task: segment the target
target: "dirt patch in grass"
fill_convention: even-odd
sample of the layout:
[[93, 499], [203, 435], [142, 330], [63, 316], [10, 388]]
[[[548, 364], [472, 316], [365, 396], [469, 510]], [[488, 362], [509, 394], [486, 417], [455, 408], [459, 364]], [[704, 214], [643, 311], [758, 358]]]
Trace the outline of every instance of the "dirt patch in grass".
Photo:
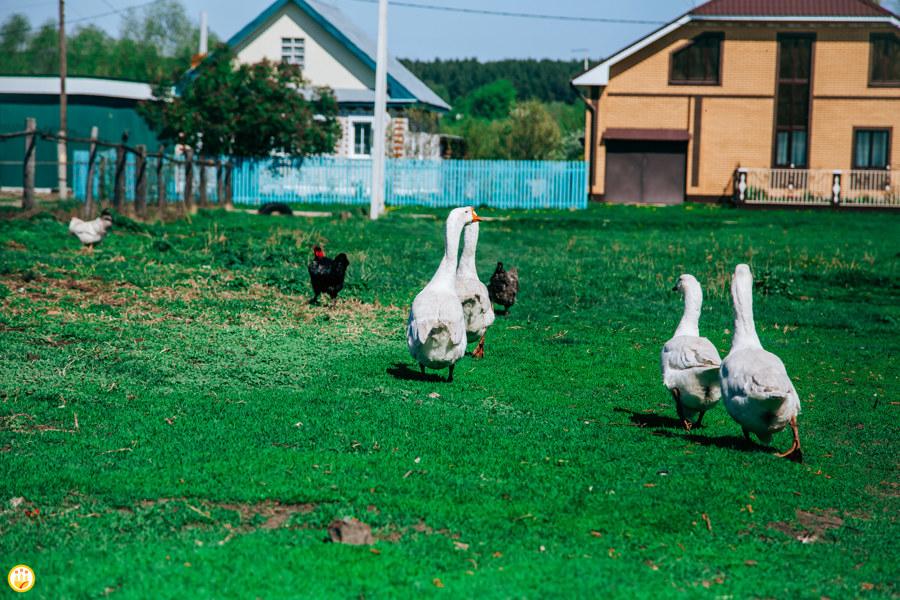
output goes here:
[[790, 522], [784, 521], [769, 523], [766, 528], [782, 532], [786, 535], [803, 543], [827, 542], [832, 541], [824, 538], [827, 531], [844, 527], [844, 519], [836, 515], [837, 510], [831, 509], [818, 513], [797, 509], [797, 521]]
[[[285, 328], [315, 326], [339, 336], [352, 339], [364, 333], [386, 336], [394, 336], [403, 310], [397, 307], [340, 298], [317, 305], [310, 305], [305, 297], [290, 296], [272, 287], [255, 282], [240, 290], [228, 289], [228, 275], [212, 282], [198, 277], [185, 280], [182, 285], [144, 288], [122, 281], [108, 282], [99, 277], [76, 278], [71, 271], [59, 270], [65, 278], [56, 278], [43, 275], [11, 276], [0, 278], [0, 284], [18, 292], [9, 298], [26, 298], [33, 310], [19, 304], [6, 306], [5, 311], [14, 316], [39, 312], [41, 317], [58, 316], [69, 322], [88, 320], [95, 316], [90, 312], [98, 307], [120, 308], [122, 317], [141, 320], [147, 325], [175, 320], [190, 322], [205, 322], [211, 325], [221, 324], [224, 318], [216, 311], [197, 312], [193, 307], [205, 301], [265, 303], [266, 311], [243, 311], [240, 316], [241, 326], [259, 330], [271, 328], [275, 324]], [[21, 331], [21, 328], [10, 328], [0, 323], [0, 331]], [[170, 306], [178, 301], [188, 308]], [[75, 313], [74, 308], [88, 313]], [[104, 314], [101, 320], [109, 320]]]
[[10, 431], [16, 433], [43, 433], [49, 431], [59, 431], [73, 433], [76, 430], [65, 428], [60, 421], [53, 421], [49, 423], [38, 423], [34, 417], [25, 413], [16, 413], [14, 414], [0, 417], [0, 431]]

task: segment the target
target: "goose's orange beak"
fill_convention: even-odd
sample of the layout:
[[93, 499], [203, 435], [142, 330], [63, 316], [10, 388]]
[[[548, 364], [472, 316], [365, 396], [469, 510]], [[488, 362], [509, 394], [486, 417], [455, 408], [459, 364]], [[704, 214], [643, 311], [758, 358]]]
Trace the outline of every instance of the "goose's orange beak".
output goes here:
[[476, 214], [474, 210], [472, 212], [473, 217], [472, 222], [479, 222], [484, 220]]

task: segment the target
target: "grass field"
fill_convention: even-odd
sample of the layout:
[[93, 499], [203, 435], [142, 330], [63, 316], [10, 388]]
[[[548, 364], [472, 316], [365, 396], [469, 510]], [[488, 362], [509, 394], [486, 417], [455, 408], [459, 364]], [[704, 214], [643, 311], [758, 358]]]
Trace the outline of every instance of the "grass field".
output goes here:
[[[900, 598], [900, 381], [898, 371], [900, 304], [900, 226], [895, 215], [776, 211], [755, 212], [691, 205], [663, 208], [593, 205], [585, 212], [483, 212], [477, 266], [486, 282], [497, 260], [520, 269], [520, 300], [487, 334], [485, 359], [463, 358], [449, 384], [433, 372], [421, 377], [406, 348], [404, 331], [410, 302], [438, 267], [445, 210], [393, 210], [374, 223], [354, 213], [330, 218], [274, 217], [210, 211], [174, 223], [147, 226], [124, 219], [92, 255], [83, 253], [63, 222], [49, 213], [0, 223], [0, 569], [26, 564], [37, 573], [33, 598], [553, 598]], [[782, 357], [801, 397], [800, 433], [806, 463], [798, 465], [772, 455], [790, 446], [789, 433], [778, 434], [770, 446], [745, 446], [739, 426], [718, 406], [697, 431], [683, 432], [659, 372], [659, 352], [682, 316], [682, 297], [670, 289], [681, 272], [694, 273], [706, 294], [700, 329], [726, 355], [734, 322], [728, 286], [736, 263], [753, 268], [755, 317], [762, 345]], [[306, 266], [316, 243], [349, 256], [348, 284], [337, 300], [313, 307]], [[376, 539], [370, 546], [329, 543], [328, 525], [347, 516], [369, 524]]]

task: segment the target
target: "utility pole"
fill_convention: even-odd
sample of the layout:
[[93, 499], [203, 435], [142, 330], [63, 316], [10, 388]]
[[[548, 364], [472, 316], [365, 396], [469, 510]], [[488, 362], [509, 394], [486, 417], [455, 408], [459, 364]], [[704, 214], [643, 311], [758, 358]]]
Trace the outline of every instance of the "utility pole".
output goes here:
[[379, 0], [378, 31], [376, 54], [376, 71], [372, 161], [372, 184], [370, 206], [370, 218], [374, 220], [384, 213], [385, 199], [385, 174], [386, 134], [385, 128], [386, 116], [386, 100], [387, 86], [386, 82], [387, 60], [387, 0]]
[[67, 99], [66, 86], [67, 64], [65, 29], [65, 15], [64, 0], [59, 0], [59, 57], [60, 87], [60, 124], [59, 137], [57, 143], [58, 165], [58, 183], [60, 200], [67, 200], [67, 146], [65, 138], [67, 127]]

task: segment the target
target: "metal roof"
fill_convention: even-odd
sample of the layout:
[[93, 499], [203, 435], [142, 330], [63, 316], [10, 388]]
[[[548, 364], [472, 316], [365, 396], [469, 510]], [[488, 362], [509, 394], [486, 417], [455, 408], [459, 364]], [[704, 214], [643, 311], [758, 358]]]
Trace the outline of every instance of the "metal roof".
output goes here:
[[[76, 77], [66, 77], [66, 95], [74, 95], [97, 96], [138, 100], [149, 100], [153, 98], [151, 86], [146, 83], [98, 78]], [[41, 94], [60, 95], [60, 78], [56, 76], [7, 76], [0, 78], [0, 94]]]
[[[317, 0], [276, 0], [252, 21], [227, 41], [230, 46], [235, 47], [264, 24], [269, 19], [291, 2], [306, 13], [347, 48], [374, 72], [376, 67], [376, 42], [370, 38], [340, 10]], [[388, 101], [401, 102], [419, 102], [439, 111], [450, 111], [450, 106], [398, 61], [392, 57], [388, 57], [387, 76], [391, 95]]]
[[822, 16], [845, 17], [879, 17], [892, 16], [891, 12], [869, 0], [711, 0], [688, 12], [693, 15], [744, 16]]

